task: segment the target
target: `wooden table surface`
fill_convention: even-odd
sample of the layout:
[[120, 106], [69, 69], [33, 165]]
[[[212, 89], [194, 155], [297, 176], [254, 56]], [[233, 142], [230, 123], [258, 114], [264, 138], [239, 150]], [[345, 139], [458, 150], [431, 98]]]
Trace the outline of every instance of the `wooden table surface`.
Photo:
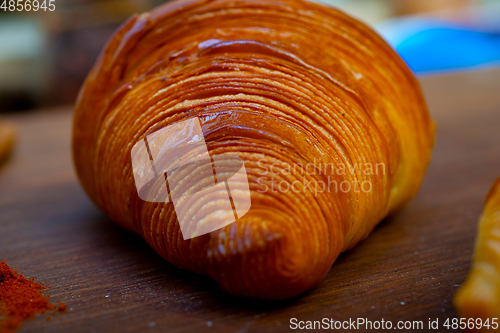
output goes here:
[[225, 294], [213, 280], [180, 269], [164, 261], [139, 237], [116, 226], [94, 207], [77, 182], [70, 155], [70, 141], [72, 112], [71, 107], [6, 116], [18, 124], [20, 135], [13, 157], [0, 168], [0, 260], [6, 260], [10, 266], [49, 285], [53, 301], [59, 300], [68, 305], [68, 313], [54, 316], [50, 322], [41, 317], [24, 325], [21, 332], [131, 332], [135, 331], [170, 332], [269, 332], [290, 330], [290, 319], [307, 320], [366, 318], [370, 320], [422, 320], [426, 326], [430, 318], [440, 320], [440, 330], [446, 318], [457, 317], [451, 299], [469, 271], [477, 223], [487, 191], [500, 173], [500, 69], [423, 77], [421, 80], [432, 115], [438, 127], [436, 144], [431, 164], [419, 194], [401, 214], [381, 223], [368, 238], [352, 250], [340, 256], [324, 280], [311, 290], [298, 297], [281, 302], [264, 302], [241, 299]]

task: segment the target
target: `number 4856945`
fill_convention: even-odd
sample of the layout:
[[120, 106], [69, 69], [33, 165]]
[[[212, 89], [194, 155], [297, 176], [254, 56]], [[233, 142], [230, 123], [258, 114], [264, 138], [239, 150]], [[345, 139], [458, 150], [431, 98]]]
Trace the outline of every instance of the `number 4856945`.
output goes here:
[[444, 322], [443, 326], [449, 329], [457, 330], [458, 329], [464, 330], [466, 329], [475, 330], [488, 329], [497, 330], [499, 327], [498, 318], [491, 318], [491, 323], [489, 318], [484, 320], [480, 318], [467, 318], [469, 319], [463, 318], [459, 318], [461, 319], [456, 318], [450, 319], [449, 318]]
[[0, 9], [4, 11], [36, 11], [40, 10], [47, 11], [47, 10], [51, 11], [55, 11], [56, 7], [55, 6], [55, 0], [3, 0], [2, 5], [1, 3]]

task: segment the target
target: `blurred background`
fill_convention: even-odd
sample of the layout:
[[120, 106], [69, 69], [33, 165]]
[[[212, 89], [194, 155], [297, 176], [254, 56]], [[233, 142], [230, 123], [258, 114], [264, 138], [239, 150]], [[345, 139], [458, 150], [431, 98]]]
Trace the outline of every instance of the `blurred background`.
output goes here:
[[[159, 0], [55, 0], [56, 11], [12, 11], [0, 9], [0, 112], [19, 112], [24, 110], [70, 104], [74, 102], [80, 87], [102, 48], [115, 29], [131, 14], [147, 11], [165, 1]], [[397, 51], [417, 75], [425, 75], [438, 72], [467, 70], [489, 66], [500, 66], [500, 0], [322, 0], [322, 2], [335, 6], [375, 28]]]

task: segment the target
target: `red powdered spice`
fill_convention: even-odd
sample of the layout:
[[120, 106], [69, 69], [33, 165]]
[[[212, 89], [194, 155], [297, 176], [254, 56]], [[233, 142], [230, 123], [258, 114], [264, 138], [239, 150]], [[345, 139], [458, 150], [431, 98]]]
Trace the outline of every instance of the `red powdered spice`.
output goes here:
[[48, 288], [34, 281], [34, 278], [28, 279], [10, 268], [4, 260], [0, 264], [0, 333], [10, 333], [14, 332], [21, 327], [24, 320], [33, 320], [36, 314], [43, 314], [47, 311], [57, 311], [63, 312], [67, 306], [59, 303], [59, 308], [49, 302], [49, 297], [43, 295], [43, 292]]

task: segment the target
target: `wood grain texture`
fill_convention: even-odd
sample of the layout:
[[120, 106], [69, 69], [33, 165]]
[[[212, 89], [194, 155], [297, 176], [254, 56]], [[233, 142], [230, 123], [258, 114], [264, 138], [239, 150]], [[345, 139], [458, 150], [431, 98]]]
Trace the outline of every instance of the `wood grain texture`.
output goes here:
[[11, 159], [0, 167], [0, 259], [29, 276], [51, 285], [52, 301], [59, 300], [68, 305], [68, 313], [54, 316], [49, 323], [40, 318], [24, 325], [22, 332], [70, 331], [75, 332], [131, 332], [135, 331], [168, 332], [198, 331], [221, 332], [262, 332], [289, 331], [289, 320], [293, 317], [303, 320], [320, 320], [325, 317], [340, 320], [362, 317], [372, 320], [423, 320], [439, 318], [441, 322], [456, 315], [451, 303], [452, 297], [468, 273], [477, 223], [488, 189], [500, 173], [500, 69], [425, 77], [421, 78], [432, 116], [438, 127], [436, 145], [430, 167], [420, 193], [402, 213], [381, 223], [367, 239], [338, 259], [327, 276], [317, 287], [295, 298], [278, 302], [263, 302], [240, 299], [223, 293], [215, 282], [205, 277], [179, 269], [163, 260], [139, 237], [117, 227], [94, 207], [77, 183], [70, 156], [71, 109], [41, 110], [32, 113], [6, 117], [18, 123], [19, 140]]

